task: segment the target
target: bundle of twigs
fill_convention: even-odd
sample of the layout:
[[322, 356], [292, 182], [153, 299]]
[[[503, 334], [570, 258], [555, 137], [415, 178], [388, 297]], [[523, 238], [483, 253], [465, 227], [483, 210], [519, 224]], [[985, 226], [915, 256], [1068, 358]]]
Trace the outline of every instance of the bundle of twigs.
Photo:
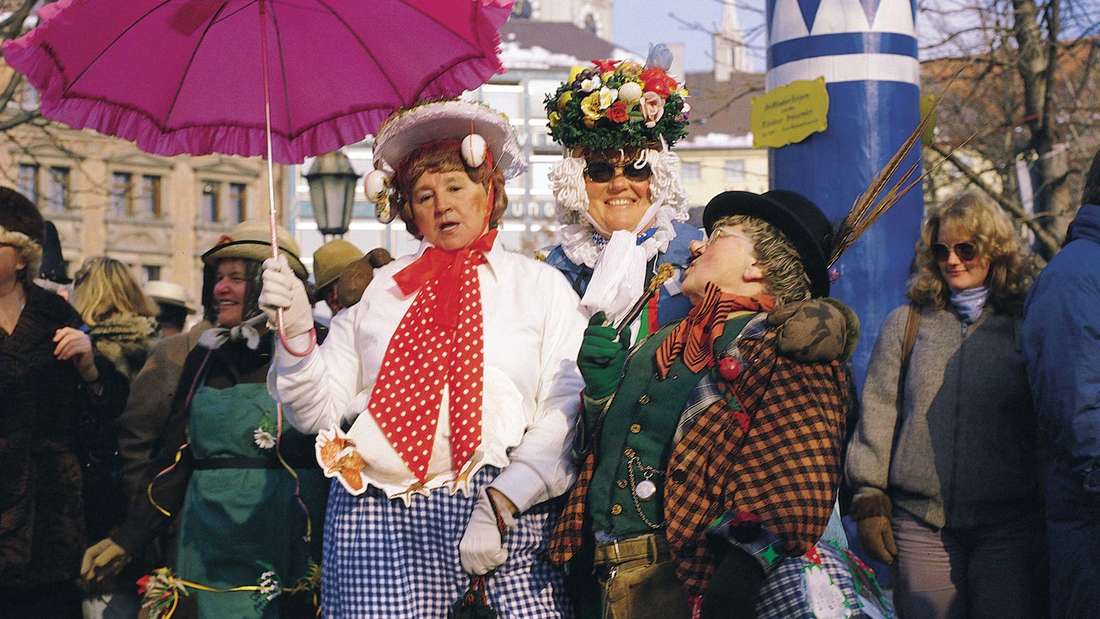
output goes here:
[[[834, 237], [833, 248], [827, 264], [831, 267], [850, 246], [882, 215], [892, 207], [913, 188], [938, 169], [956, 151], [964, 146], [977, 135], [977, 130], [965, 140], [951, 149], [949, 153], [918, 177], [914, 178], [921, 161], [919, 157], [891, 184], [903, 161], [916, 145], [932, 118], [941, 98], [936, 98], [931, 107], [882, 169], [872, 179], [867, 189], [857, 197], [853, 206], [838, 228]], [[945, 91], [969, 64], [961, 67], [948, 83]]]

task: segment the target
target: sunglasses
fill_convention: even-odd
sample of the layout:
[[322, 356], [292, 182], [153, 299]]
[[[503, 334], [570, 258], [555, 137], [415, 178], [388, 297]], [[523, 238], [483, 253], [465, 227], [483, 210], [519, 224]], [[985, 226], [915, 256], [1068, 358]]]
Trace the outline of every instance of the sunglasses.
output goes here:
[[949, 247], [948, 245], [941, 243], [936, 243], [931, 246], [931, 252], [936, 261], [941, 262], [946, 262], [953, 251], [958, 258], [963, 261], [969, 261], [975, 259], [978, 253], [977, 247], [972, 242], [962, 242]]
[[606, 161], [589, 162], [585, 169], [584, 173], [587, 178], [595, 182], [607, 182], [611, 181], [615, 174], [615, 169], [621, 169], [624, 176], [628, 179], [634, 181], [643, 181], [649, 179], [652, 175], [652, 169], [648, 163], [638, 168], [632, 163], [621, 165], [615, 165]]

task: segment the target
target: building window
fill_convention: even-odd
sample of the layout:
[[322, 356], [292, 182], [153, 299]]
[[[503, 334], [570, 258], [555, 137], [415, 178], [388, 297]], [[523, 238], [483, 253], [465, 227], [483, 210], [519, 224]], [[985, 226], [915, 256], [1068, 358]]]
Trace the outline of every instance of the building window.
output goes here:
[[46, 179], [46, 210], [53, 211], [62, 211], [67, 210], [70, 206], [70, 169], [67, 167], [55, 166], [51, 166], [48, 171], [48, 175]]
[[138, 199], [136, 203], [137, 209], [136, 215], [143, 218], [158, 218], [162, 216], [161, 195], [161, 177], [154, 175], [142, 175], [140, 189]]
[[584, 18], [584, 29], [595, 35], [599, 35], [599, 29], [597, 20], [594, 14], [590, 13]]
[[200, 215], [203, 222], [212, 223], [216, 223], [220, 221], [220, 206], [219, 202], [220, 186], [220, 182], [214, 182], [208, 181], [203, 183], [200, 208]]
[[17, 182], [19, 192], [29, 199], [33, 203], [37, 204], [39, 195], [38, 174], [39, 166], [34, 164], [19, 164], [18, 169], [18, 178]]
[[701, 166], [699, 162], [682, 162], [681, 171], [681, 176], [683, 181], [692, 182], [701, 180]]
[[726, 181], [743, 181], [745, 178], [745, 161], [742, 159], [736, 159], [734, 160], [726, 160], [724, 165]]
[[482, 102], [514, 120], [524, 119], [524, 94], [522, 86], [518, 85], [496, 84], [486, 84], [481, 87], [481, 96]]
[[517, 1], [513, 4], [511, 16], [520, 19], [530, 19], [533, 15], [532, 0], [515, 0]]
[[159, 281], [161, 278], [161, 266], [157, 265], [142, 265], [146, 281]]
[[131, 205], [132, 195], [131, 187], [132, 177], [131, 173], [119, 172], [113, 172], [110, 190], [110, 212], [112, 216], [119, 217], [127, 217], [132, 211]]
[[234, 223], [239, 223], [247, 220], [247, 200], [246, 185], [238, 183], [230, 183], [229, 188], [229, 192], [230, 208], [234, 218]]

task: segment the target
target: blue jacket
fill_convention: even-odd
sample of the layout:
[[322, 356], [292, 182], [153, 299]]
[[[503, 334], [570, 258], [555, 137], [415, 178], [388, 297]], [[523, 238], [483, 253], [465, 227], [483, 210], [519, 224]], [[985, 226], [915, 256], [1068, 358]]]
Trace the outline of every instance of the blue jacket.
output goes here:
[[[701, 230], [685, 223], [674, 222], [675, 237], [670, 241], [667, 250], [657, 256], [657, 265], [668, 263], [685, 266], [690, 260], [691, 254], [689, 245], [692, 240], [704, 240], [704, 235]], [[578, 265], [569, 260], [561, 246], [556, 244], [547, 254], [545, 262], [563, 273], [579, 296], [583, 297], [592, 276], [592, 269], [584, 265]], [[685, 317], [691, 308], [691, 302], [681, 293], [671, 295], [666, 287], [662, 285], [658, 302], [658, 320], [661, 326]]]
[[1038, 278], [1027, 301], [1021, 335], [1033, 397], [1041, 428], [1045, 431], [1055, 457], [1079, 471], [1085, 472], [1100, 466], [1100, 204], [1085, 204], [1079, 211], [1070, 229], [1069, 240]]

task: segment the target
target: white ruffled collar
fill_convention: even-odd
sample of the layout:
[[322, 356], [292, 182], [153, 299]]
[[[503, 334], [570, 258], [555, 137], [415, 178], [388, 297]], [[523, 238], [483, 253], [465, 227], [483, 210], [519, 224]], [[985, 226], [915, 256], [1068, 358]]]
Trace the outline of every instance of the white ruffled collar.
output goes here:
[[[593, 237], [594, 227], [585, 221], [563, 227], [561, 233], [561, 246], [568, 259], [576, 264], [594, 268], [602, 250]], [[653, 216], [653, 225], [648, 229], [655, 229], [654, 233], [640, 243], [648, 262], [660, 252], [666, 251], [670, 242], [676, 235], [673, 223], [674, 210], [664, 205], [658, 205]]]

